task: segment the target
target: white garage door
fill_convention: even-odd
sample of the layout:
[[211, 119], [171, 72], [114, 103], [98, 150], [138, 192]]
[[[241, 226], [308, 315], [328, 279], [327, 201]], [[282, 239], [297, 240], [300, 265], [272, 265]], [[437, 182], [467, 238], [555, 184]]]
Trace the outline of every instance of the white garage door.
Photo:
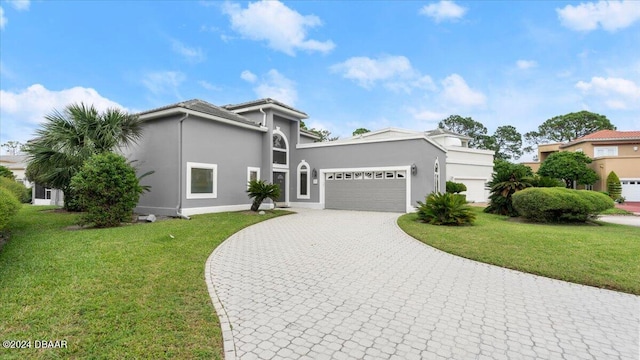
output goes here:
[[640, 179], [621, 179], [622, 189], [622, 195], [625, 199], [625, 201], [640, 201]]
[[459, 179], [457, 178], [453, 181], [457, 182], [462, 183], [467, 187], [467, 192], [462, 192], [466, 197], [467, 201], [472, 202], [488, 202], [488, 190], [486, 190], [486, 180], [482, 179]]
[[370, 171], [358, 171], [330, 172], [325, 173], [325, 208], [328, 209], [406, 212], [406, 178], [407, 174], [406, 170]]

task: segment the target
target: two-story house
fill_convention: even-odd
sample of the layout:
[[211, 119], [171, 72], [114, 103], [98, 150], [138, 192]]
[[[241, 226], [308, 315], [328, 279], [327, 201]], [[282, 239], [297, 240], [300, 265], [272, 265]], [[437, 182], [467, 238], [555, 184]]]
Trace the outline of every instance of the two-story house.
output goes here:
[[[143, 184], [151, 186], [151, 191], [141, 196], [136, 212], [175, 216], [188, 216], [194, 214], [248, 209], [251, 202], [246, 192], [248, 182], [253, 179], [261, 179], [280, 185], [281, 196], [276, 205], [315, 208], [389, 211], [402, 212], [412, 211], [416, 203], [432, 191], [444, 191], [446, 178], [446, 149], [422, 132], [396, 138], [368, 139], [352, 142], [315, 142], [317, 135], [300, 129], [300, 121], [309, 117], [303, 112], [272, 99], [262, 99], [245, 103], [219, 107], [201, 100], [191, 100], [140, 113], [139, 117], [144, 121], [143, 139], [126, 151], [130, 160], [138, 160], [136, 165], [141, 173], [154, 170], [153, 175], [144, 178]], [[266, 207], [275, 205], [268, 202]]]
[[553, 152], [564, 151], [582, 152], [593, 160], [590, 166], [598, 175], [600, 180], [593, 185], [593, 190], [602, 191], [607, 191], [606, 178], [612, 170], [618, 175], [622, 184], [622, 195], [628, 201], [640, 201], [640, 131], [601, 130], [565, 143], [543, 144], [538, 146], [538, 152], [539, 164], [529, 164], [534, 170], [538, 169], [540, 164]]

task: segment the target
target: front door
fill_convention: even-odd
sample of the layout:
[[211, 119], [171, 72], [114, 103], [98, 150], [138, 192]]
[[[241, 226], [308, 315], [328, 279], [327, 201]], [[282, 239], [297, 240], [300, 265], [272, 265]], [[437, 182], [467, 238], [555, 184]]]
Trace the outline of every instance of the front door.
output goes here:
[[286, 198], [286, 173], [284, 172], [273, 172], [273, 183], [278, 185], [280, 189], [280, 195], [277, 200], [277, 206], [285, 206]]

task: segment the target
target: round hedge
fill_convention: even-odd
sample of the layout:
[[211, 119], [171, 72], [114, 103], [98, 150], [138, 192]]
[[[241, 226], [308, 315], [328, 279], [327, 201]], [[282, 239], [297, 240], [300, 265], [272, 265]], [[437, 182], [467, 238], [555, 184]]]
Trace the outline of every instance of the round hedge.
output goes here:
[[614, 201], [607, 196], [598, 192], [586, 190], [577, 190], [562, 188], [529, 188], [513, 194], [512, 199], [513, 206], [520, 215], [532, 221], [539, 222], [584, 222], [605, 210], [614, 207]]
[[4, 188], [13, 193], [15, 197], [19, 202], [26, 203], [30, 202], [31, 198], [31, 191], [22, 184], [12, 179], [5, 177], [0, 177], [0, 187]]

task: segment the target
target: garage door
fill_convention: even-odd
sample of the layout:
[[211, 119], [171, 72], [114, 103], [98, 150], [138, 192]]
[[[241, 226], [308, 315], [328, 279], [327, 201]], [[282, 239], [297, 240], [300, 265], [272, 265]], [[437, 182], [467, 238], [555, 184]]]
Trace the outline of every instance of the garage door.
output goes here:
[[325, 173], [325, 209], [332, 209], [401, 212], [406, 212], [406, 171], [379, 171], [331, 172]]
[[462, 193], [462, 194], [466, 195], [466, 200], [470, 202], [487, 202], [488, 200], [487, 195], [488, 191], [486, 189], [485, 180], [473, 179], [455, 179], [454, 181], [462, 183], [467, 187], [467, 191]]
[[622, 189], [622, 195], [626, 201], [640, 201], [640, 179], [621, 179]]

